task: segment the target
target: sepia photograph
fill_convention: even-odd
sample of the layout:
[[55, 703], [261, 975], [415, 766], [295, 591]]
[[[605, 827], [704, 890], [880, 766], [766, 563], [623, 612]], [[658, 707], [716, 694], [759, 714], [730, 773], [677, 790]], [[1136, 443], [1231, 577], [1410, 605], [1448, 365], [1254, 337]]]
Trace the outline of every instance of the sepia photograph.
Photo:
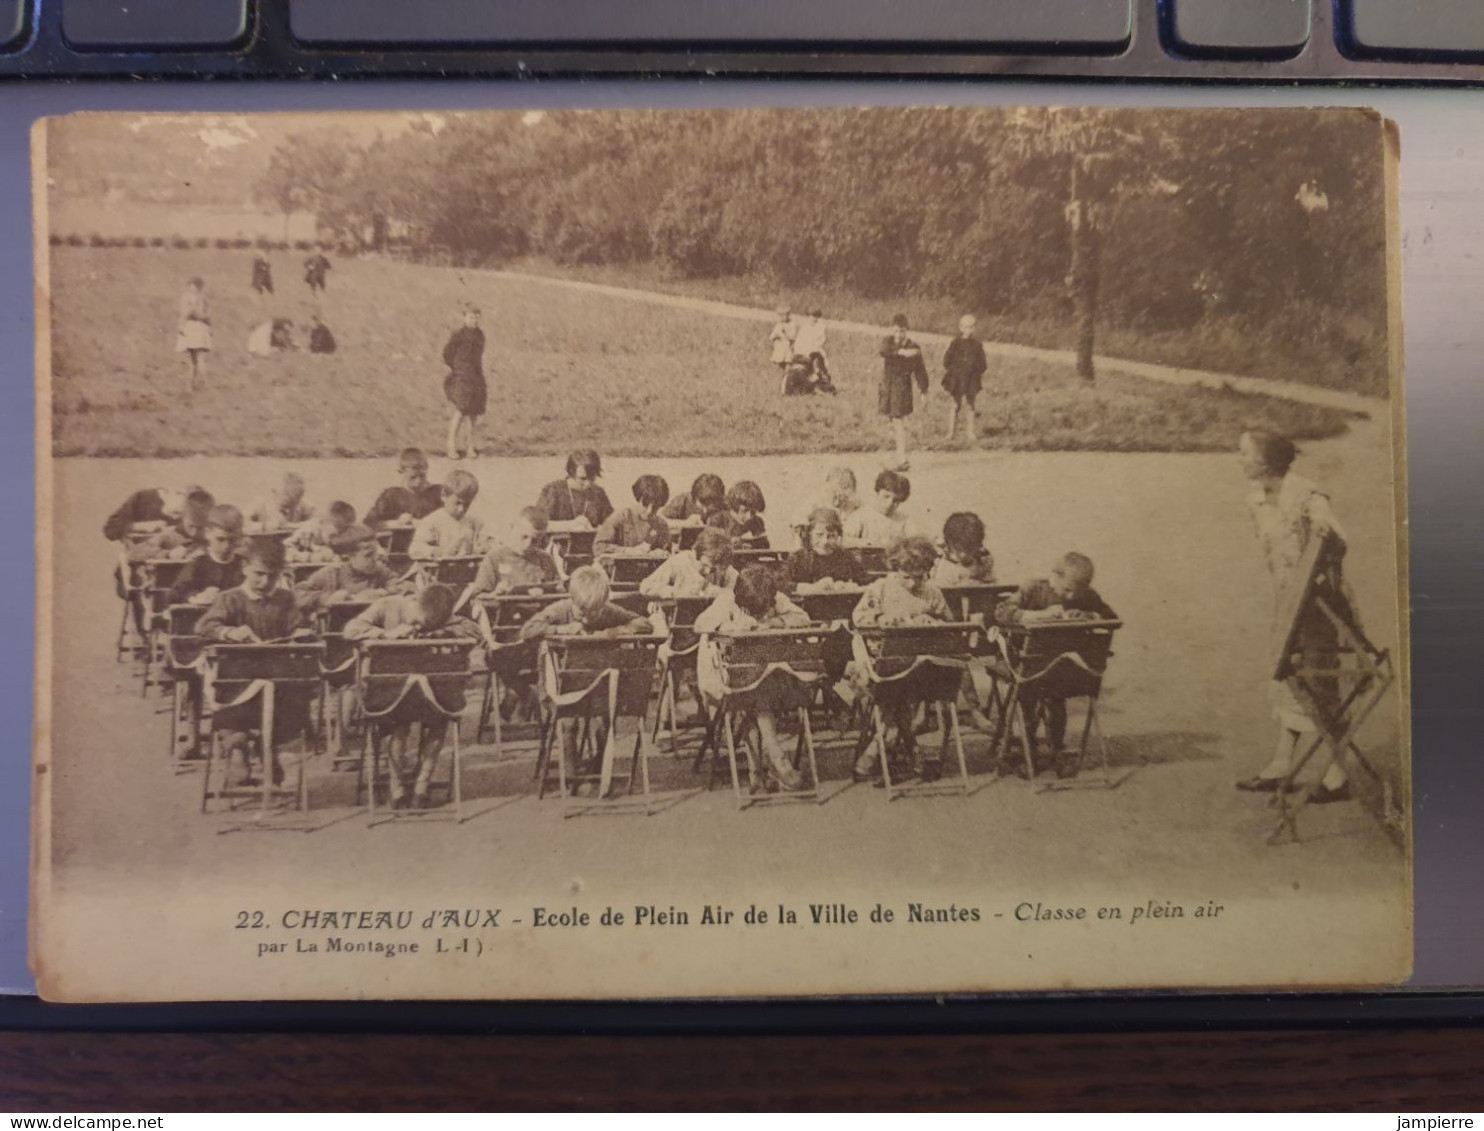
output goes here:
[[32, 966], [47, 1000], [604, 999], [1383, 986], [1406, 980], [1413, 960], [1404, 441], [1394, 127], [1365, 109], [920, 108], [206, 115], [90, 113], [39, 121], [33, 136], [37, 274], [38, 598]]

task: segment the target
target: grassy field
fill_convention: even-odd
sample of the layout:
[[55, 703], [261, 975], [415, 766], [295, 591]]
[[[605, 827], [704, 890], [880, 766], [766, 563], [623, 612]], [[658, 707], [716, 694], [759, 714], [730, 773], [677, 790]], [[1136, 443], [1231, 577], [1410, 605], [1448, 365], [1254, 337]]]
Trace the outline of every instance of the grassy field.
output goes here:
[[[589, 443], [612, 455], [687, 456], [876, 451], [886, 445], [883, 422], [876, 412], [877, 341], [865, 335], [832, 334], [831, 349], [840, 397], [783, 399], [767, 357], [766, 324], [496, 278], [479, 272], [372, 260], [337, 260], [319, 308], [341, 344], [332, 357], [296, 352], [269, 359], [251, 357], [244, 346], [251, 326], [273, 315], [304, 325], [312, 308], [296, 255], [272, 255], [279, 294], [260, 298], [248, 290], [251, 251], [52, 248], [54, 451], [60, 455], [161, 457], [186, 454], [385, 455], [409, 443], [441, 450], [447, 423], [440, 353], [465, 301], [483, 305], [491, 404], [484, 446], [507, 455], [552, 454]], [[1333, 436], [1346, 429], [1345, 416], [1327, 409], [1222, 390], [1183, 388], [1106, 374], [1093, 389], [1080, 386], [1070, 369], [1041, 363], [996, 361], [980, 403], [986, 446], [1005, 450], [1230, 451], [1243, 428], [1268, 426], [1305, 440]], [[189, 393], [182, 356], [173, 353], [176, 302], [187, 277], [205, 277], [216, 343], [202, 389]], [[934, 447], [946, 410], [933, 357], [934, 400], [914, 421], [918, 446]]]

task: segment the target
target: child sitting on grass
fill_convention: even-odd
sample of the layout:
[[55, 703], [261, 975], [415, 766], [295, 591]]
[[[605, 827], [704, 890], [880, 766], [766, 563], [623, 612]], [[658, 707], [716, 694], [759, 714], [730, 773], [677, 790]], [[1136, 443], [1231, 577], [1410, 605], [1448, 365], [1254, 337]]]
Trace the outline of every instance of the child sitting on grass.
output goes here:
[[[1067, 552], [1054, 564], [1047, 578], [1029, 581], [996, 608], [995, 620], [1006, 627], [1061, 621], [1117, 620], [1116, 614], [1092, 586], [1094, 567], [1091, 558], [1077, 552]], [[1065, 737], [1067, 718], [1065, 699], [1037, 695], [1031, 687], [1020, 693], [1031, 741], [1035, 741], [1036, 719], [1045, 718], [1049, 753], [1053, 759], [1061, 760], [1076, 753], [1066, 748]], [[1006, 762], [1008, 769], [1023, 776], [1026, 768], [1018, 759]]]
[[857, 557], [843, 547], [841, 522], [836, 512], [828, 508], [816, 508], [810, 515], [803, 548], [792, 555], [788, 562], [788, 575], [795, 592], [805, 594], [863, 587], [869, 582], [868, 574]]
[[224, 591], [240, 586], [243, 581], [243, 563], [238, 549], [243, 529], [243, 518], [239, 509], [229, 505], [216, 505], [207, 512], [204, 534], [205, 549], [190, 560], [178, 576], [169, 596], [173, 604], [187, 603], [209, 605]]
[[991, 584], [994, 580], [994, 559], [985, 546], [985, 529], [982, 520], [972, 512], [958, 512], [949, 516], [943, 527], [943, 553], [935, 565], [931, 580], [938, 585]]
[[[774, 570], [757, 564], [742, 571], [733, 589], [722, 594], [695, 619], [694, 630], [702, 636], [702, 650], [697, 664], [698, 680], [703, 696], [712, 703], [719, 702], [724, 693], [719, 651], [710, 635], [737, 635], [767, 629], [808, 627], [811, 618], [780, 591]], [[743, 741], [747, 748], [751, 789], [753, 793], [797, 791], [803, 779], [783, 752], [772, 711], [761, 708], [742, 721]]]
[[[431, 682], [440, 704], [430, 704], [421, 693], [404, 696], [391, 713], [375, 720], [385, 740], [389, 769], [389, 796], [392, 809], [432, 809], [429, 788], [451, 719], [438, 706], [450, 711], [461, 709], [465, 703], [462, 688], [455, 697], [432, 676]], [[434, 583], [414, 595], [385, 596], [347, 623], [344, 634], [347, 640], [479, 639], [481, 634], [474, 622], [454, 614], [455, 592], [451, 587]], [[365, 706], [369, 714], [384, 710], [390, 705], [369, 696]], [[412, 724], [419, 724], [419, 739], [415, 753], [408, 756]], [[387, 691], [391, 697], [401, 692]]]
[[722, 514], [714, 516], [708, 524], [723, 530], [732, 539], [735, 549], [769, 549], [769, 544], [762, 515], [766, 505], [762, 491], [755, 482], [744, 480], [736, 483], [728, 491], [726, 497], [726, 509]]
[[419, 521], [408, 552], [412, 558], [422, 560], [471, 556], [484, 550], [483, 523], [470, 513], [470, 508], [479, 491], [479, 483], [472, 474], [460, 468], [450, 472], [441, 489], [442, 506]]
[[876, 476], [872, 507], [862, 506], [842, 522], [845, 546], [887, 546], [910, 533], [908, 520], [901, 508], [911, 494], [910, 480], [899, 472], [885, 469]]
[[599, 527], [594, 540], [594, 554], [634, 553], [641, 554], [653, 552], [664, 553], [668, 551], [670, 540], [669, 526], [659, 515], [660, 508], [669, 500], [669, 486], [661, 476], [646, 474], [638, 477], [632, 486], [633, 497], [638, 505], [615, 512]]
[[398, 472], [401, 482], [382, 491], [365, 515], [365, 524], [374, 531], [385, 525], [410, 525], [432, 513], [442, 505], [442, 492], [439, 486], [428, 482], [429, 463], [425, 453], [420, 448], [410, 447], [402, 450], [399, 456]]
[[[240, 586], [222, 592], [198, 621], [197, 634], [208, 642], [248, 644], [281, 642], [314, 634], [305, 625], [292, 592], [278, 587], [285, 562], [282, 544], [272, 537], [258, 536], [249, 539], [243, 561], [243, 580]], [[294, 684], [276, 688], [272, 739], [275, 755], [271, 770], [274, 785], [282, 782], [282, 772], [276, 752], [307, 730], [315, 689]], [[237, 784], [254, 784], [247, 754], [249, 733], [261, 725], [261, 703], [254, 700], [218, 712], [212, 722], [221, 733], [230, 764], [238, 764]]]
[[[868, 585], [851, 618], [856, 628], [885, 628], [933, 624], [954, 619], [942, 591], [928, 580], [938, 555], [930, 540], [914, 535], [893, 542], [886, 551], [887, 576]], [[936, 781], [942, 772], [938, 758], [923, 761], [913, 735], [912, 707], [904, 705], [887, 720], [896, 729], [894, 748], [902, 767], [893, 766], [893, 778], [900, 781], [919, 774], [924, 781]], [[858, 757], [853, 774], [854, 781], [882, 785], [874, 742]], [[869, 691], [867, 683], [857, 678], [857, 691]], [[866, 657], [858, 653], [857, 672], [859, 676]]]

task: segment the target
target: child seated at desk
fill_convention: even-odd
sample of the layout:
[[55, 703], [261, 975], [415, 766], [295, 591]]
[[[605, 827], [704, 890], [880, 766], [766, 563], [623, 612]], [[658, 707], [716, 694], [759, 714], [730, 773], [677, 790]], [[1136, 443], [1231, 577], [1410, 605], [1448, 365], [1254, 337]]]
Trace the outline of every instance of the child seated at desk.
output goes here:
[[796, 513], [791, 523], [801, 548], [806, 547], [811, 515], [820, 508], [834, 511], [842, 525], [861, 506], [857, 494], [857, 482], [853, 471], [848, 467], [836, 466], [826, 473], [822, 492], [810, 502], [806, 502]]
[[598, 529], [614, 511], [604, 489], [596, 481], [603, 475], [600, 455], [592, 449], [574, 450], [568, 457], [565, 467], [565, 478], [549, 483], [542, 488], [536, 505], [545, 511], [552, 523], [582, 522], [589, 529]]
[[[930, 540], [919, 536], [908, 536], [894, 541], [886, 551], [887, 576], [868, 585], [852, 616], [856, 628], [885, 628], [932, 624], [954, 620], [943, 592], [928, 580], [938, 555]], [[895, 726], [894, 751], [903, 764], [900, 769], [893, 768], [893, 779], [920, 775], [924, 781], [936, 780], [940, 772], [937, 761], [923, 762], [915, 741], [911, 705], [904, 705], [886, 721]], [[882, 785], [874, 742], [862, 753], [854, 768], [854, 781]], [[863, 657], [857, 660], [857, 692], [867, 690], [861, 669]]]
[[845, 546], [888, 546], [909, 533], [909, 521], [900, 508], [910, 496], [911, 484], [907, 476], [892, 470], [884, 470], [876, 477], [872, 506], [859, 508], [842, 522]]
[[131, 545], [126, 552], [129, 562], [141, 562], [153, 559], [187, 560], [205, 548], [206, 517], [216, 501], [211, 493], [201, 488], [192, 488], [186, 495], [182, 511], [176, 520], [162, 526], [147, 537]]
[[364, 523], [374, 531], [385, 525], [410, 525], [432, 513], [442, 505], [442, 492], [439, 486], [428, 482], [428, 460], [422, 449], [410, 447], [402, 450], [399, 456], [398, 474], [402, 483], [383, 490], [366, 513]]
[[744, 480], [733, 485], [727, 492], [725, 511], [711, 519], [708, 524], [723, 530], [733, 541], [735, 547], [741, 549], [766, 549], [770, 548], [762, 515], [766, 505], [763, 493], [755, 482]]
[[944, 525], [942, 543], [944, 552], [935, 564], [931, 580], [940, 587], [972, 584], [990, 584], [994, 582], [994, 559], [985, 546], [985, 529], [982, 520], [972, 512], [958, 512], [949, 516]]
[[375, 600], [396, 589], [408, 587], [408, 583], [400, 581], [382, 560], [380, 547], [375, 534], [366, 526], [355, 524], [334, 535], [330, 547], [342, 560], [319, 569], [295, 587], [294, 593], [302, 612], [310, 617], [329, 606], [354, 599], [364, 601]]
[[792, 555], [788, 562], [788, 575], [795, 592], [805, 594], [864, 587], [870, 579], [857, 557], [843, 547], [841, 519], [831, 508], [816, 508], [809, 516], [804, 548]]
[[612, 513], [599, 527], [594, 540], [594, 553], [598, 554], [668, 552], [670, 540], [670, 529], [665, 520], [659, 516], [660, 508], [670, 499], [667, 481], [658, 475], [645, 474], [639, 476], [631, 487], [637, 506]]
[[[1069, 551], [1054, 564], [1047, 578], [1031, 580], [997, 606], [995, 618], [1000, 625], [1011, 626], [1079, 620], [1116, 620], [1117, 616], [1092, 586], [1094, 568], [1092, 560], [1084, 554]], [[1043, 698], [1028, 688], [1022, 695], [1028, 730], [1034, 742], [1037, 717], [1045, 717], [1049, 753], [1053, 759], [1069, 753], [1065, 744], [1067, 717], [1065, 700], [1051, 697]], [[1026, 769], [1018, 760], [1006, 762], [1010, 769], [1023, 775]]]
[[662, 518], [682, 524], [707, 524], [726, 509], [726, 488], [721, 478], [711, 473], [702, 473], [696, 477], [689, 492], [671, 499], [661, 512]]
[[296, 528], [285, 540], [285, 548], [291, 560], [333, 560], [337, 556], [333, 544], [339, 535], [356, 523], [356, 513], [353, 506], [344, 501], [338, 500], [331, 503], [323, 515], [310, 519]]
[[104, 538], [110, 541], [123, 541], [132, 535], [139, 536], [155, 534], [178, 522], [185, 513], [187, 496], [200, 488], [177, 489], [161, 487], [140, 489], [132, 493], [106, 520], [103, 530]]
[[[447, 734], [450, 718], [419, 695], [406, 696], [391, 716], [380, 721], [386, 741], [389, 770], [389, 790], [392, 809], [431, 809], [429, 786]], [[347, 640], [480, 639], [481, 634], [474, 622], [454, 614], [455, 590], [435, 582], [416, 594], [382, 597], [346, 625], [344, 634]], [[421, 724], [417, 752], [409, 757], [410, 730], [414, 723]], [[376, 704], [368, 702], [368, 710], [376, 710]]]
[[554, 603], [532, 616], [521, 629], [520, 640], [540, 640], [552, 636], [575, 635], [648, 635], [654, 631], [651, 621], [609, 601], [610, 585], [606, 573], [594, 566], [584, 566], [574, 571], [569, 582], [569, 597]]
[[211, 605], [222, 592], [240, 586], [244, 578], [242, 557], [239, 552], [239, 544], [243, 529], [243, 517], [239, 509], [230, 505], [215, 505], [208, 511], [204, 530], [205, 550], [191, 559], [178, 575], [170, 594], [170, 603]]
[[488, 593], [498, 596], [510, 593], [551, 587], [560, 584], [560, 575], [555, 562], [549, 553], [540, 547], [549, 528], [546, 513], [537, 507], [526, 507], [519, 512], [508, 529], [504, 542], [495, 545], [481, 562], [475, 577], [455, 605], [461, 609], [472, 596]]
[[705, 596], [715, 595], [734, 586], [738, 573], [732, 565], [732, 540], [720, 529], [708, 528], [700, 532], [692, 549], [679, 552], [671, 556], [639, 583], [639, 593], [652, 598]]
[[[808, 627], [811, 618], [779, 590], [776, 574], [769, 567], [758, 565], [742, 570], [733, 589], [722, 593], [695, 621], [694, 630], [704, 638], [697, 668], [700, 690], [710, 701], [719, 702], [725, 691], [718, 648], [707, 637], [715, 634], [736, 635], [767, 629]], [[779, 741], [773, 712], [761, 708], [743, 723], [743, 742], [748, 746], [752, 792], [796, 791], [802, 783], [801, 776], [788, 760]]]
[[246, 514], [247, 529], [251, 532], [270, 532], [299, 527], [313, 516], [313, 507], [305, 503], [306, 484], [303, 476], [296, 472], [289, 471], [284, 475], [281, 485], [267, 497], [254, 503]]
[[[277, 642], [313, 634], [305, 626], [292, 592], [278, 587], [285, 562], [283, 548], [276, 539], [260, 536], [249, 538], [243, 562], [243, 584], [221, 593], [199, 620], [196, 633], [208, 642], [249, 644]], [[213, 724], [221, 732], [230, 767], [235, 762], [240, 768], [236, 784], [253, 784], [247, 757], [247, 732], [259, 729], [262, 705], [255, 700], [218, 712]], [[275, 694], [273, 741], [275, 751], [305, 732], [309, 722], [314, 689], [289, 685]], [[282, 781], [282, 770], [276, 755], [271, 770], [274, 785]]]
[[442, 506], [419, 521], [409, 548], [409, 555], [414, 559], [432, 559], [471, 556], [484, 550], [483, 521], [470, 513], [470, 508], [479, 491], [479, 483], [472, 474], [460, 468], [450, 472], [441, 490]]

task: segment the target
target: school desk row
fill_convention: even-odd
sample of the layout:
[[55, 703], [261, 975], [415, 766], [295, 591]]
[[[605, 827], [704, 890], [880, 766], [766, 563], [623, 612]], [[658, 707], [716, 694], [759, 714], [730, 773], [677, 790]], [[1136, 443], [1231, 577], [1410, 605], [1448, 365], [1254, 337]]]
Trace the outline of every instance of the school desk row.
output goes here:
[[[671, 750], [677, 749], [677, 688], [694, 674], [700, 641], [688, 627], [710, 598], [682, 598], [655, 603], [634, 593], [617, 596], [626, 607], [663, 614], [669, 634], [641, 637], [568, 637], [520, 643], [519, 628], [559, 594], [484, 597], [477, 611], [486, 640], [345, 641], [341, 630], [367, 603], [346, 601], [321, 612], [318, 640], [256, 645], [209, 645], [193, 634], [201, 606], [173, 605], [155, 620], [145, 658], [144, 688], [168, 688], [174, 697], [169, 758], [177, 770], [204, 764], [203, 804], [257, 799], [259, 820], [287, 796], [300, 813], [307, 809], [306, 754], [297, 760], [297, 784], [285, 793], [268, 775], [246, 792], [226, 786], [213, 720], [220, 708], [254, 698], [270, 716], [274, 697], [294, 688], [318, 697], [317, 746], [333, 728], [332, 694], [353, 693], [364, 741], [356, 793], [375, 817], [376, 783], [387, 780], [381, 744], [389, 703], [438, 711], [452, 721], [453, 763], [445, 788], [455, 816], [462, 812], [462, 752], [459, 719], [469, 683], [484, 680], [475, 741], [492, 731], [497, 754], [504, 743], [501, 703], [507, 689], [535, 686], [541, 702], [536, 772], [542, 787], [569, 799], [574, 785], [591, 785], [596, 800], [570, 799], [580, 809], [650, 805], [647, 754], [668, 721]], [[797, 722], [796, 761], [807, 785], [786, 799], [821, 799], [810, 714], [820, 708], [851, 655], [864, 672], [862, 709], [857, 712], [856, 756], [875, 744], [888, 800], [903, 792], [886, 755], [887, 720], [904, 707], [924, 707], [937, 714], [943, 754], [953, 751], [959, 775], [928, 791], [969, 789], [956, 705], [970, 665], [979, 665], [992, 675], [992, 759], [1019, 739], [1030, 780], [1036, 780], [1034, 712], [1050, 697], [1088, 701], [1078, 765], [1095, 733], [1107, 768], [1101, 733], [1096, 731], [1096, 703], [1118, 621], [1031, 625], [1004, 634], [984, 626], [985, 614], [1009, 586], [961, 586], [946, 591], [961, 622], [846, 633], [843, 623], [860, 595], [850, 591], [800, 596], [815, 625], [717, 639], [722, 694], [709, 713], [702, 704], [702, 739], [693, 765], [699, 771], [710, 755], [710, 784], [724, 755], [740, 807], [774, 798], [755, 790], [760, 777], [754, 750], [744, 745], [749, 792], [744, 795], [736, 741], [738, 722], [763, 709]], [[615, 745], [619, 719], [638, 720], [627, 773], [617, 770]], [[573, 776], [587, 746], [602, 743], [600, 769], [585, 779]], [[272, 718], [264, 718], [258, 734], [273, 734]], [[376, 719], [365, 707], [380, 703]]]

